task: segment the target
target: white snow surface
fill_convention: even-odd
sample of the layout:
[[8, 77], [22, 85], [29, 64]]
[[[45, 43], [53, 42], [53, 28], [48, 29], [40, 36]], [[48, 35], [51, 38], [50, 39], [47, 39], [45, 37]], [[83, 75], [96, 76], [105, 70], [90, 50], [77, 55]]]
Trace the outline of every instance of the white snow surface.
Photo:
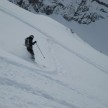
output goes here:
[[[36, 15], [29, 12], [20, 8], [13, 4], [12, 4], [6, 0], [0, 0], [0, 108], [108, 108], [108, 57], [99, 52], [80, 39], [76, 34], [71, 32], [68, 28], [64, 26], [52, 19], [42, 15]], [[24, 43], [25, 38], [32, 34], [35, 36], [34, 40], [36, 40], [39, 47], [44, 55], [45, 59], [42, 56], [36, 44], [34, 46], [35, 58], [35, 62], [30, 59], [30, 55], [26, 50]]]

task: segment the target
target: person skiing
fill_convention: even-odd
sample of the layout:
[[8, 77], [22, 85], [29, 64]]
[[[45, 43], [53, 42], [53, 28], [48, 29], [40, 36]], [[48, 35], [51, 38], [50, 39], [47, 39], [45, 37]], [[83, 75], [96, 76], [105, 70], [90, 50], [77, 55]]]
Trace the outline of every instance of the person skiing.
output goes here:
[[27, 51], [31, 54], [33, 59], [34, 59], [34, 56], [33, 45], [36, 43], [38, 42], [36, 41], [33, 42], [34, 37], [35, 36], [31, 35], [25, 39], [25, 45], [27, 49]]

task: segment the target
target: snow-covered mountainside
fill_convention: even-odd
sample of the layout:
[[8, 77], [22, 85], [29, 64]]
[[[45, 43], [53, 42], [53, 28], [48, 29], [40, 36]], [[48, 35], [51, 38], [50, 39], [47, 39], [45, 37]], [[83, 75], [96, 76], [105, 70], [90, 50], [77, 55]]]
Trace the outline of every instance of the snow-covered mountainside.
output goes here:
[[8, 0], [10, 1], [25, 9], [30, 11], [34, 13], [43, 14], [47, 15], [52, 18], [69, 28], [72, 30], [70, 31], [77, 33], [79, 36], [93, 47], [99, 51], [107, 55], [108, 55], [108, 47], [107, 49], [108, 43], [108, 29], [107, 31], [108, 25], [108, 0]]
[[14, 3], [27, 10], [31, 11], [35, 13], [40, 13], [38, 12], [45, 13], [47, 15], [51, 15], [53, 14], [60, 15], [65, 19], [68, 21], [73, 21], [73, 20], [78, 22], [80, 24], [89, 24], [96, 21], [96, 20], [108, 18], [108, 1], [106, 0], [8, 0]]
[[[108, 108], [108, 57], [89, 46], [88, 44], [79, 38], [77, 34], [73, 33], [66, 27], [54, 20], [46, 16], [33, 14], [11, 3], [6, 0], [0, 0], [0, 60], [0, 108]], [[33, 47], [35, 54], [36, 61], [35, 62], [30, 59], [30, 56], [26, 49], [24, 45], [24, 41], [27, 36], [32, 34], [35, 36], [34, 41], [36, 40], [38, 45], [45, 57], [42, 56], [36, 44]]]

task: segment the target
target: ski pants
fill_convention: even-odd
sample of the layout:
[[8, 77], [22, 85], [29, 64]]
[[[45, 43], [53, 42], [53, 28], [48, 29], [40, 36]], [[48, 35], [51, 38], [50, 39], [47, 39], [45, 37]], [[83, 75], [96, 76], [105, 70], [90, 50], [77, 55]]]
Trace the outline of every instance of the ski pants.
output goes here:
[[34, 52], [32, 48], [27, 47], [28, 52], [32, 55], [34, 55]]

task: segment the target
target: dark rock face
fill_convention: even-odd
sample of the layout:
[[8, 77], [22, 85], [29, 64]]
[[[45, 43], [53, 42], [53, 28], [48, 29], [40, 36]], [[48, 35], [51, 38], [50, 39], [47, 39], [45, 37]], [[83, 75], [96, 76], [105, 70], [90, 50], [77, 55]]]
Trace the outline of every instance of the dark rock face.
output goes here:
[[103, 1], [105, 0], [59, 0], [61, 1], [55, 0], [9, 0], [9, 1], [14, 3], [23, 8], [29, 11], [39, 13], [43, 13], [47, 15], [51, 15], [53, 14], [57, 15], [57, 14], [61, 15], [64, 19], [68, 21], [72, 21], [72, 20], [76, 21], [80, 24], [89, 24], [96, 21], [101, 19], [108, 18], [108, 4]]

